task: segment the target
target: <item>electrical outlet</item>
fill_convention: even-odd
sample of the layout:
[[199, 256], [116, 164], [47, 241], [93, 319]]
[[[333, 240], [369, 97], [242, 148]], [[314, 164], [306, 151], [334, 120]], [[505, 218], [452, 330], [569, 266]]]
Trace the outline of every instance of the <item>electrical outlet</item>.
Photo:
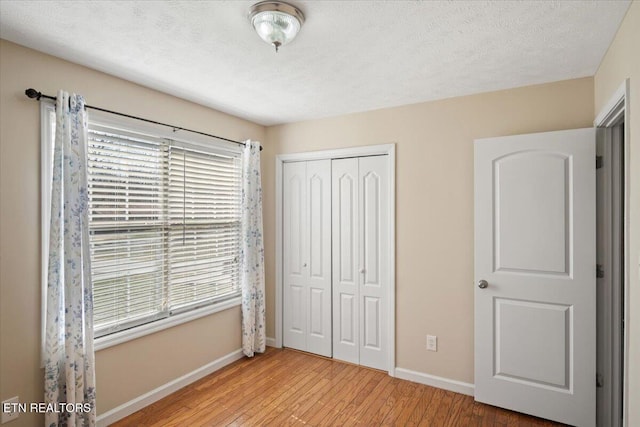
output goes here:
[[15, 396], [2, 402], [2, 410], [1, 423], [6, 423], [13, 420], [17, 419], [19, 415], [19, 397]]
[[426, 349], [430, 351], [437, 351], [437, 336], [430, 335], [426, 335]]

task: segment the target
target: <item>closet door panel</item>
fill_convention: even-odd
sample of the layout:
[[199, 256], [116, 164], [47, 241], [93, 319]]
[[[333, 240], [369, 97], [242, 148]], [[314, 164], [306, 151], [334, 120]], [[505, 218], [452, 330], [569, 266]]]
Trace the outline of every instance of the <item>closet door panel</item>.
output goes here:
[[360, 365], [381, 369], [387, 369], [387, 354], [388, 350], [387, 337], [387, 288], [389, 284], [387, 262], [383, 255], [387, 250], [389, 243], [389, 207], [388, 192], [389, 178], [386, 156], [359, 158], [359, 224], [360, 228], [359, 251], [361, 285], [359, 298], [360, 306]]
[[301, 350], [306, 350], [307, 320], [307, 302], [308, 298], [307, 275], [304, 256], [307, 244], [305, 237], [307, 225], [306, 214], [306, 163], [302, 162], [295, 163], [285, 163], [283, 167], [283, 267], [284, 286], [283, 341], [284, 346]]
[[307, 266], [309, 295], [307, 320], [308, 324], [307, 351], [328, 357], [332, 356], [331, 291], [331, 170], [331, 160], [307, 161], [307, 177], [306, 184], [308, 199], [307, 203], [308, 215], [307, 213], [308, 257]]
[[381, 316], [380, 309], [381, 298], [375, 297], [363, 296], [363, 328], [364, 326], [362, 344], [364, 348], [375, 350], [381, 350], [381, 329], [380, 324]]
[[343, 173], [338, 179], [336, 187], [337, 195], [337, 204], [335, 204], [337, 212], [334, 212], [334, 222], [336, 229], [336, 253], [337, 257], [335, 266], [338, 268], [338, 281], [346, 285], [357, 286], [357, 231], [357, 178], [350, 173]]
[[366, 173], [361, 179], [362, 209], [361, 213], [362, 241], [362, 259], [363, 273], [362, 280], [363, 286], [376, 287], [380, 288], [380, 237], [381, 230], [380, 223], [380, 176], [374, 169]]
[[[338, 337], [340, 344], [348, 346], [348, 350], [353, 351], [354, 348], [357, 348], [357, 339], [358, 333], [356, 321], [356, 310], [357, 300], [354, 294], [341, 292], [339, 296], [338, 306], [336, 307], [339, 314], [336, 318], [340, 320], [337, 325], [340, 331], [334, 331], [334, 334], [338, 333]], [[335, 357], [344, 360], [344, 357]], [[346, 321], [341, 321], [342, 319], [346, 319]]]
[[358, 290], [359, 286], [358, 223], [358, 158], [332, 160], [332, 229], [333, 235], [332, 239], [333, 306], [333, 358], [359, 364], [359, 353], [360, 339]]
[[[289, 300], [291, 309], [290, 312], [290, 330], [294, 336], [292, 337], [291, 344], [287, 346], [292, 348], [294, 344], [300, 347], [293, 347], [303, 350], [305, 346], [303, 334], [305, 333], [306, 316], [302, 309], [306, 306], [304, 299], [306, 293], [303, 286], [292, 284], [289, 287]], [[301, 344], [295, 344], [298, 339]]]

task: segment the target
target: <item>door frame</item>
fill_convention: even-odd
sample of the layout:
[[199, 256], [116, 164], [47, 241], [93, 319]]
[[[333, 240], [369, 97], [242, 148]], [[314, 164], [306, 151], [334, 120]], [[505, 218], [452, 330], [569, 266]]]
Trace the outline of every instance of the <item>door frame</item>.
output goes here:
[[[622, 342], [622, 366], [623, 370], [622, 385], [623, 394], [622, 399], [622, 426], [628, 426], [629, 356], [629, 285], [629, 269], [631, 264], [629, 259], [630, 219], [630, 194], [629, 190], [630, 182], [629, 164], [630, 134], [630, 117], [629, 112], [630, 90], [630, 81], [627, 77], [621, 84], [610, 99], [601, 110], [594, 120], [594, 126], [604, 131], [605, 140], [612, 141], [616, 138], [614, 134], [614, 128], [623, 118], [624, 122], [624, 139], [622, 148], [624, 152], [623, 178], [624, 188], [623, 200], [613, 200], [612, 202], [618, 206], [623, 205], [623, 251], [621, 255], [623, 263], [622, 279], [623, 285], [622, 297], [624, 302], [623, 314], [624, 332]], [[598, 402], [597, 410], [611, 415], [612, 406], [620, 404], [620, 395], [613, 391], [616, 387], [612, 387], [613, 399], [607, 399], [603, 402]], [[604, 362], [612, 367], [612, 372], [620, 372], [620, 360], [614, 356], [617, 352], [609, 346], [605, 351]], [[605, 256], [611, 257], [612, 253], [606, 253]], [[614, 264], [620, 260], [614, 260]]]
[[275, 336], [273, 340], [267, 339], [268, 343], [280, 349], [283, 344], [283, 251], [282, 233], [283, 209], [283, 197], [282, 193], [283, 177], [283, 164], [289, 162], [348, 158], [355, 157], [375, 156], [386, 155], [389, 169], [389, 219], [390, 223], [389, 232], [389, 240], [390, 244], [387, 250], [387, 259], [389, 271], [389, 286], [387, 291], [388, 305], [388, 347], [387, 364], [387, 371], [390, 376], [395, 376], [395, 244], [395, 163], [395, 143], [354, 147], [276, 155], [276, 255], [276, 270], [275, 327]]

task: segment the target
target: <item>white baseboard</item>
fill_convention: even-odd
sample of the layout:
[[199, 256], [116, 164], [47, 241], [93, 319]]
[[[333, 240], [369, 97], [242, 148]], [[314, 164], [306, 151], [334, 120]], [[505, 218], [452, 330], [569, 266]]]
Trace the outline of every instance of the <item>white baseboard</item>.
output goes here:
[[266, 340], [266, 345], [272, 347], [276, 347], [276, 342], [275, 338], [267, 337]]
[[169, 382], [104, 413], [97, 416], [97, 425], [100, 427], [109, 425], [141, 409], [194, 382], [226, 366], [243, 357], [242, 349], [238, 349], [183, 376]]
[[455, 392], [471, 396], [474, 396], [474, 392], [475, 386], [472, 384], [450, 379], [401, 368], [395, 367], [395, 377], [398, 378], [422, 384]]

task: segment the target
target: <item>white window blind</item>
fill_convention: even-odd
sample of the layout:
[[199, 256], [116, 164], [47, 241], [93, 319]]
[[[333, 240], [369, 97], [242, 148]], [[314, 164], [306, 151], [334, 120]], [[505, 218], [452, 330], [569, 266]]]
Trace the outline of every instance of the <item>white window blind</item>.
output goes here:
[[219, 152], [207, 147], [171, 141], [89, 123], [88, 176], [92, 273], [94, 293], [94, 330], [98, 337], [239, 295], [238, 255], [240, 240], [240, 183], [241, 167], [239, 155]]
[[175, 146], [170, 148], [169, 159], [169, 198], [168, 202], [169, 222], [168, 238], [170, 291], [169, 295], [170, 309], [174, 311], [201, 305], [214, 299], [237, 294], [239, 273], [240, 199], [240, 166], [238, 158], [215, 156], [208, 153]]

